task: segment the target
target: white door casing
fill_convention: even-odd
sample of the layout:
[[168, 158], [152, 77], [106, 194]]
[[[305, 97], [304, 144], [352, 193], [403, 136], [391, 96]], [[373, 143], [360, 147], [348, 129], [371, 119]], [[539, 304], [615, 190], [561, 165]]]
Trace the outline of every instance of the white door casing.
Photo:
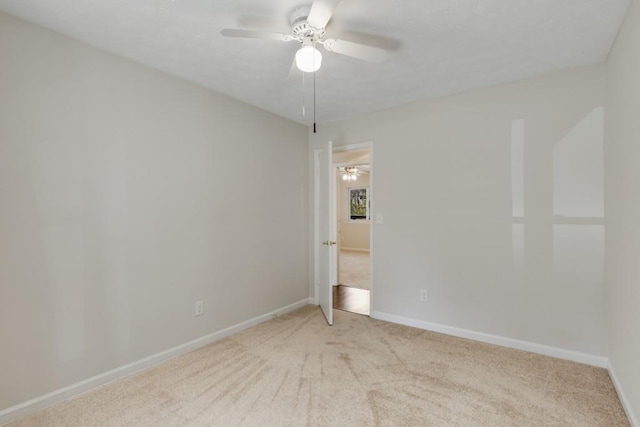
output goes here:
[[[370, 242], [369, 255], [370, 263], [369, 276], [370, 284], [369, 282], [370, 308], [372, 314], [374, 310], [374, 224], [378, 222], [374, 213], [374, 202], [373, 198], [374, 190], [374, 142], [370, 142], [358, 143], [339, 146], [333, 149], [334, 153], [341, 152], [367, 149], [369, 153], [369, 195], [370, 211], [369, 232]], [[338, 282], [338, 271], [337, 267], [338, 261], [338, 252], [336, 251], [334, 260], [336, 265], [332, 271], [336, 278], [336, 285]], [[338, 214], [337, 211], [333, 216], [333, 228], [336, 238], [340, 238], [336, 226]], [[346, 163], [335, 163], [332, 167], [346, 166]], [[337, 186], [337, 179], [332, 180], [334, 191]]]

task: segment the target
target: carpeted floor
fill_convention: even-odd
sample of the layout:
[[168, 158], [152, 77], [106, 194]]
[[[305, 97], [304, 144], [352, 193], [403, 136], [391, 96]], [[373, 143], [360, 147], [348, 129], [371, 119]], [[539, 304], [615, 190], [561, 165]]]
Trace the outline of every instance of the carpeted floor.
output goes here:
[[370, 256], [369, 252], [365, 252], [345, 250], [341, 250], [339, 256], [339, 284], [364, 289], [370, 289]]
[[101, 387], [13, 424], [18, 426], [316, 426], [624, 426], [628, 424], [607, 372], [602, 369], [415, 329], [335, 310], [335, 325], [328, 328], [319, 308], [308, 306], [137, 374]]

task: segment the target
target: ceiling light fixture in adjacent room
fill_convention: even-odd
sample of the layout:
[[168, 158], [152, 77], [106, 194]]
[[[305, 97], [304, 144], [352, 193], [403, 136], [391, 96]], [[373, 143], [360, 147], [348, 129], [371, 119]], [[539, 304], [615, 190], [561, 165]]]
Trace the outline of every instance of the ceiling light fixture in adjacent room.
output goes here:
[[355, 181], [357, 178], [358, 169], [354, 167], [345, 167], [343, 172], [342, 179], [345, 181]]

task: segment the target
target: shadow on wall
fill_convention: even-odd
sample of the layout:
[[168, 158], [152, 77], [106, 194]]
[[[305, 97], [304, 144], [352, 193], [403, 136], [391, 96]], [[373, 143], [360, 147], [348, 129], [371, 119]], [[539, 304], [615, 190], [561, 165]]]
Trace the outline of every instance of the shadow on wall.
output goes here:
[[[478, 114], [473, 111], [445, 111], [427, 119], [431, 144], [407, 145], [416, 152], [404, 151], [402, 167], [380, 179], [378, 195], [385, 194], [385, 206], [395, 206], [387, 217], [398, 217], [378, 229], [375, 251], [379, 268], [376, 280], [379, 305], [375, 310], [433, 322], [600, 356], [607, 352], [603, 300], [604, 217], [603, 198], [603, 137], [604, 115], [602, 106], [592, 104], [586, 107], [547, 109], [541, 113], [538, 105], [519, 114], [521, 118], [511, 116], [502, 109]], [[418, 300], [419, 288], [429, 287], [430, 300], [426, 305]]]
[[[546, 160], [551, 164], [552, 177], [548, 184], [552, 191], [537, 191], [538, 183], [528, 183], [526, 178], [535, 179], [540, 174], [527, 172], [526, 153], [535, 150], [527, 145], [538, 141], [526, 141], [526, 123], [524, 119], [513, 120], [511, 126], [511, 177], [512, 223], [511, 231], [513, 266], [519, 282], [524, 284], [520, 309], [526, 318], [534, 318], [552, 330], [566, 329], [567, 337], [581, 333], [583, 341], [592, 341], [596, 335], [602, 343], [605, 332], [602, 315], [594, 318], [593, 313], [601, 311], [604, 253], [603, 133], [604, 113], [602, 106], [594, 109], [552, 146], [548, 147]], [[577, 311], [566, 311], [567, 305], [583, 308]], [[534, 198], [531, 202], [532, 208], [528, 209], [527, 194]], [[557, 313], [568, 313], [559, 323]], [[552, 316], [539, 316], [543, 312], [556, 313]], [[539, 207], [550, 207], [552, 212]]]

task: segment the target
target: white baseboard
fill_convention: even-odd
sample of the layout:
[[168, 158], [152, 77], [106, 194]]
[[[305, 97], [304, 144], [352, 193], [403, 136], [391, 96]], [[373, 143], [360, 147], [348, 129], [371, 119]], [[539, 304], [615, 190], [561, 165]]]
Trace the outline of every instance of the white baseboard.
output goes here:
[[632, 408], [628, 399], [622, 388], [615, 371], [609, 359], [607, 368], [613, 384], [615, 388], [624, 410], [631, 425], [631, 427], [640, 427], [640, 423]]
[[131, 363], [73, 384], [0, 411], [0, 426], [33, 413], [37, 411], [68, 399], [96, 387], [132, 374], [148, 368], [159, 363], [189, 352], [271, 319], [276, 316], [284, 314], [312, 303], [312, 299], [308, 298], [275, 310], [213, 333]]
[[364, 252], [368, 253], [371, 251], [368, 249], [358, 248], [340, 247], [340, 250], [343, 251], [347, 251]]
[[607, 358], [603, 356], [598, 356], [539, 344], [505, 337], [483, 333], [419, 320], [375, 311], [370, 314], [373, 318], [440, 333], [496, 345], [530, 352], [581, 363], [604, 368], [607, 368]]

